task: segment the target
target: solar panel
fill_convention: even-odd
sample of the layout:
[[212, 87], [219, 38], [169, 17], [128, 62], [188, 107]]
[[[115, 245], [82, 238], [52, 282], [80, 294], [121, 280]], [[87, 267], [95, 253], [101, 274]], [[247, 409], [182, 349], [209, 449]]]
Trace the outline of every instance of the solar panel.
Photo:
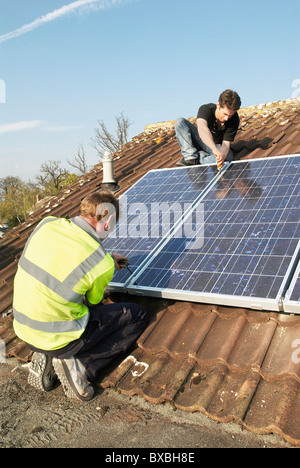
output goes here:
[[[111, 253], [118, 253], [129, 258], [131, 271], [135, 272], [158, 246], [161, 241], [180, 223], [184, 215], [209, 186], [218, 173], [215, 166], [196, 166], [188, 168], [164, 169], [150, 171], [124, 194], [120, 199], [120, 218], [115, 230], [108, 238], [103, 241], [104, 248]], [[130, 276], [129, 270], [124, 269], [114, 274], [113, 282], [109, 285], [113, 289], [123, 289]]]
[[[271, 310], [279, 310], [282, 296], [296, 260], [296, 254], [300, 233], [300, 187], [299, 183], [300, 169], [300, 156], [290, 156], [233, 162], [198, 200], [198, 205], [203, 204], [205, 217], [204, 228], [204, 242], [196, 248], [191, 248], [193, 239], [183, 235], [179, 237], [171, 235], [163, 242], [137, 276], [134, 277], [128, 287], [129, 292], [150, 294], [170, 298]], [[200, 239], [203, 231], [203, 226], [198, 226], [193, 238]], [[190, 215], [181, 222], [195, 223]], [[184, 231], [180, 225], [177, 230]]]

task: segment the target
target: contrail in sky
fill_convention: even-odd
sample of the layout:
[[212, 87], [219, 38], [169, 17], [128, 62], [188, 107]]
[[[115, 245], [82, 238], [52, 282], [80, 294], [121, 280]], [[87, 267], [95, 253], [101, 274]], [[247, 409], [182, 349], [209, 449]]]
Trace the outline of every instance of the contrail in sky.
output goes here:
[[79, 0], [75, 1], [38, 18], [32, 22], [25, 25], [11, 32], [1, 35], [0, 36], [0, 43], [4, 42], [22, 35], [35, 29], [41, 26], [46, 23], [48, 23], [68, 14], [80, 9], [88, 8], [102, 9], [106, 9], [116, 4], [124, 2], [122, 0]]

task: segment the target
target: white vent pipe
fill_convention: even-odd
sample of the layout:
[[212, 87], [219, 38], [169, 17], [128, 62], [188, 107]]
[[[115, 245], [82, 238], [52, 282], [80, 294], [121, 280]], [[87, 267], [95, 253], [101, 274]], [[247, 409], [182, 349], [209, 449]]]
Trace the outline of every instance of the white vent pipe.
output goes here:
[[116, 182], [114, 178], [113, 159], [112, 154], [107, 151], [105, 151], [103, 157], [103, 163], [102, 161], [103, 167], [103, 184], [116, 184]]

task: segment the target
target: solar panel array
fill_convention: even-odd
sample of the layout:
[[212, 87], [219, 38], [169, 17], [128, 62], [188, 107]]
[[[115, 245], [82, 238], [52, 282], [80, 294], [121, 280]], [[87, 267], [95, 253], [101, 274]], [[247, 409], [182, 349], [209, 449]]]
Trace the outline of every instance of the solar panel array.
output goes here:
[[[140, 293], [162, 297], [278, 311], [282, 309], [282, 297], [286, 292], [295, 269], [299, 253], [300, 223], [300, 156], [289, 156], [231, 163], [220, 175], [214, 166], [197, 166], [192, 169], [180, 168], [151, 172], [129, 191], [127, 200], [128, 206], [137, 200], [150, 208], [152, 203], [175, 202], [181, 212], [183, 203], [191, 207], [184, 216], [184, 209], [170, 229], [161, 230], [158, 238], [152, 239], [149, 231], [157, 228], [150, 223], [149, 212], [145, 213], [148, 235], [134, 239], [128, 235], [121, 239], [115, 238], [114, 250], [127, 256], [134, 267], [134, 274], [125, 273], [121, 280], [125, 289], [132, 293]], [[299, 310], [299, 273], [289, 300], [298, 303], [295, 311]], [[204, 223], [199, 221], [200, 212], [204, 212]]]

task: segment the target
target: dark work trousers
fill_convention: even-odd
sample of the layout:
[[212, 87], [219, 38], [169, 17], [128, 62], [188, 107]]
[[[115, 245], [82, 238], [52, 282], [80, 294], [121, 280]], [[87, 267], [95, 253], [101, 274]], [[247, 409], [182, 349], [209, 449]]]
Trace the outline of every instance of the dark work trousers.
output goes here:
[[91, 316], [85, 333], [83, 338], [84, 344], [76, 356], [84, 366], [87, 372], [90, 382], [95, 381], [100, 371], [110, 363], [114, 358], [123, 353], [137, 340], [146, 327], [148, 321], [146, 313], [144, 309], [138, 305], [133, 303], [122, 303], [118, 304], [114, 304], [95, 306], [90, 308]]
[[138, 338], [147, 326], [148, 321], [146, 311], [139, 305], [132, 303], [118, 303], [120, 304], [98, 305], [90, 307], [90, 319], [85, 331], [80, 338], [66, 347], [52, 352], [40, 350], [30, 347], [34, 351], [39, 351], [59, 359], [67, 359], [73, 357], [78, 358], [85, 368], [90, 382], [93, 383], [98, 377], [101, 370], [105, 367], [115, 358], [126, 351]]

